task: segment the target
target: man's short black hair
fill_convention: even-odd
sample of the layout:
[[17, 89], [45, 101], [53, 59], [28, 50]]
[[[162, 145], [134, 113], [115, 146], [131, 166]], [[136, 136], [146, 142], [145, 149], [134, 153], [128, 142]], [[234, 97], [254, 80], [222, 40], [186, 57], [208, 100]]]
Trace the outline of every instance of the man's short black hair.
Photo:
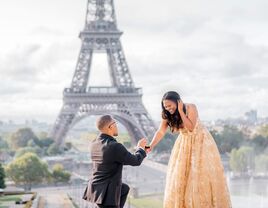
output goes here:
[[110, 115], [102, 115], [104, 116], [100, 116], [97, 121], [96, 124], [96, 125], [99, 130], [104, 130], [102, 129], [113, 121], [113, 117]]

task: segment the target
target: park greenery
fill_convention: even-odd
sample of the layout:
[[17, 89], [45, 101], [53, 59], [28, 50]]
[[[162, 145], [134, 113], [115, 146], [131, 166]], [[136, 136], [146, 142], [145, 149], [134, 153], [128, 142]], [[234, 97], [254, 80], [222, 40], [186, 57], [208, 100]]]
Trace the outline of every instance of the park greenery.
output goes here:
[[[219, 150], [220, 154], [227, 155], [230, 159], [229, 163], [230, 165], [230, 169], [235, 172], [243, 173], [251, 171], [262, 172], [267, 172], [268, 170], [268, 125], [265, 125], [258, 128], [257, 129], [255, 134], [250, 136], [245, 132], [247, 131], [240, 130], [236, 127], [227, 125], [223, 127], [222, 131], [212, 130], [210, 132], [214, 139], [216, 143]], [[157, 153], [170, 153], [172, 145], [173, 146], [178, 135], [168, 132], [158, 145], [156, 146], [155, 150]]]
[[[0, 153], [7, 152], [13, 159], [4, 168], [0, 164], [0, 188], [5, 188], [5, 177], [8, 176], [8, 178], [15, 182], [16, 185], [21, 185], [27, 190], [31, 189], [33, 184], [48, 183], [52, 183], [56, 184], [61, 183], [67, 183], [70, 179], [71, 174], [64, 170], [63, 166], [59, 164], [54, 165], [51, 171], [48, 166], [41, 158], [47, 156], [62, 154], [63, 150], [58, 147], [52, 139], [48, 137], [47, 133], [42, 132], [37, 135], [29, 128], [22, 128], [11, 134], [0, 137]], [[249, 135], [244, 131], [232, 126], [224, 126], [221, 131], [211, 130], [210, 132], [215, 140], [220, 153], [229, 157], [229, 163], [230, 169], [234, 172], [243, 173], [254, 172], [267, 173], [268, 169], [268, 125], [264, 125], [256, 129], [255, 133], [253, 135]], [[162, 153], [169, 154], [173, 146], [178, 135], [167, 132], [163, 140], [156, 147], [154, 151], [156, 154], [161, 155]], [[132, 146], [128, 134], [122, 134], [118, 137], [118, 141], [122, 143], [129, 148]], [[88, 142], [96, 137], [96, 133], [88, 133], [81, 136]], [[71, 148], [72, 144], [68, 143], [67, 147]]]
[[4, 188], [5, 186], [5, 178], [6, 176], [13, 181], [17, 185], [23, 186], [25, 190], [30, 190], [33, 184], [48, 183], [67, 183], [70, 179], [71, 174], [63, 169], [61, 165], [57, 164], [50, 171], [48, 166], [41, 158], [45, 156], [52, 156], [62, 154], [63, 150], [58, 147], [52, 139], [48, 137], [47, 133], [43, 132], [36, 134], [29, 128], [22, 128], [14, 132], [0, 137], [0, 153], [8, 153], [12, 159], [7, 165], [6, 163], [5, 169], [0, 166], [0, 186]]
[[23, 186], [25, 190], [31, 190], [32, 185], [44, 182], [49, 178], [49, 173], [47, 164], [40, 159], [36, 154], [29, 152], [30, 153], [26, 153], [19, 157], [15, 159], [10, 163], [8, 165], [6, 169], [7, 174], [10, 179], [15, 182], [16, 185], [21, 185]]
[[65, 183], [69, 182], [71, 175], [68, 171], [65, 171], [63, 166], [60, 164], [55, 164], [52, 169], [52, 171], [51, 175], [53, 179], [53, 181], [55, 184], [60, 183]]
[[71, 174], [65, 170], [61, 164], [55, 164], [52, 169], [52, 171], [50, 171], [47, 164], [43, 161], [34, 153], [29, 152], [15, 158], [12, 162], [8, 164], [6, 168], [6, 172], [9, 178], [14, 181], [16, 185], [22, 185], [25, 190], [31, 190], [32, 185], [37, 184], [48, 183], [53, 182], [54, 184], [61, 183], [68, 183], [70, 179]]
[[36, 153], [39, 157], [56, 155], [62, 153], [62, 151], [55, 143], [53, 139], [49, 138], [46, 132], [42, 132], [37, 135], [29, 128], [22, 128], [20, 129], [19, 129], [15, 132], [5, 136], [4, 138], [0, 136], [0, 151], [3, 152], [7, 152], [12, 156], [18, 157], [28, 152]]
[[6, 174], [5, 176], [5, 171], [1, 163], [0, 166], [0, 189], [4, 189], [6, 187], [5, 182], [5, 178]]

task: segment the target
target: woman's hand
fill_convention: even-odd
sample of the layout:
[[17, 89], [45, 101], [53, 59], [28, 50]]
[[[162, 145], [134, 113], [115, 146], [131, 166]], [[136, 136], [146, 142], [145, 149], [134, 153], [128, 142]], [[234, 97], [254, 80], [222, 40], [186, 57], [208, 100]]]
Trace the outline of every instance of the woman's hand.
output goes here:
[[183, 112], [183, 103], [181, 99], [179, 100], [178, 101], [178, 110], [179, 112]]

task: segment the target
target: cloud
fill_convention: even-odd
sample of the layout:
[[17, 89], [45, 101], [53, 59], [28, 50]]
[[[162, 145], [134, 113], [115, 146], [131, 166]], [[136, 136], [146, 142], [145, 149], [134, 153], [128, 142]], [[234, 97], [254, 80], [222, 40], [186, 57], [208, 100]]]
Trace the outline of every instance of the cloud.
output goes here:
[[33, 58], [40, 48], [40, 45], [32, 45], [25, 48], [16, 47], [13, 52], [6, 55], [1, 62], [1, 74], [6, 77], [11, 78], [15, 77], [17, 79], [25, 79], [30, 80], [32, 76], [34, 76], [35, 75], [37, 70], [34, 66], [29, 63], [32, 58]]
[[[163, 92], [170, 90], [177, 90], [186, 102], [192, 102], [197, 104], [202, 120], [240, 116], [251, 108], [258, 109], [261, 116], [268, 116], [266, 100], [268, 93], [268, 43], [267, 39], [268, 33], [267, 23], [268, 17], [266, 10], [268, 2], [264, 0], [253, 1], [214, 1], [210, 0], [200, 1], [194, 0], [184, 1], [180, 0], [156, 1], [151, 0], [145, 1], [139, 0], [130, 2], [122, 0], [115, 1], [118, 26], [124, 33], [121, 39], [131, 74], [137, 87], [142, 87], [144, 93], [143, 100], [146, 107], [154, 119], [160, 119], [160, 102]], [[53, 122], [62, 104], [62, 92], [64, 88], [70, 86], [81, 44], [77, 36], [84, 25], [85, 3], [59, 0], [46, 2], [27, 0], [27, 7], [23, 7], [23, 12], [28, 12], [28, 16], [20, 14], [20, 9], [15, 12], [22, 17], [14, 20], [7, 11], [0, 12], [5, 18], [0, 18], [0, 25], [4, 25], [4, 35], [0, 43], [6, 49], [0, 51], [0, 69], [2, 82], [0, 92], [2, 109], [8, 106], [13, 109], [12, 115], [1, 111], [0, 116], [5, 118], [25, 117], [25, 112], [30, 116], [37, 116]], [[94, 82], [100, 84], [106, 72], [102, 68], [107, 68], [106, 59], [97, 59], [90, 74]], [[13, 8], [10, 4], [0, 3], [0, 8]], [[20, 105], [14, 104], [16, 98], [22, 99]], [[12, 24], [16, 22], [17, 26], [15, 35]], [[46, 112], [41, 111], [46, 104]], [[42, 13], [37, 14], [42, 6]]]

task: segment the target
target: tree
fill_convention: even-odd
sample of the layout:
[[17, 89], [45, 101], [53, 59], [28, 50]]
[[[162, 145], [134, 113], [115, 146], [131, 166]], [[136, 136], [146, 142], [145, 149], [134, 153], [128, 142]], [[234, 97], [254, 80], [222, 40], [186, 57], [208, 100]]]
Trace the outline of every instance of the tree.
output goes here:
[[30, 128], [23, 128], [16, 131], [16, 132], [12, 134], [10, 140], [12, 149], [15, 150], [16, 150], [21, 147], [26, 147], [31, 140], [36, 143], [38, 142], [38, 138], [37, 137]]
[[0, 164], [0, 188], [3, 189], [6, 187], [5, 182], [5, 176], [6, 178], [4, 167], [3, 169], [1, 162]]
[[211, 133], [215, 140], [220, 152], [223, 153], [230, 152], [235, 148], [239, 148], [244, 140], [244, 136], [245, 137], [241, 131], [240, 131], [235, 127], [225, 125], [223, 131], [219, 134], [218, 132], [214, 131], [211, 132]]
[[38, 137], [40, 140], [45, 139], [48, 137], [48, 133], [43, 131], [39, 133], [38, 136]]
[[268, 124], [261, 126], [258, 130], [258, 134], [262, 135], [264, 137], [268, 138]]
[[255, 164], [256, 162], [255, 170], [258, 172], [267, 172], [268, 170], [268, 156], [263, 154], [261, 156], [260, 154], [257, 158], [256, 156]]
[[52, 144], [54, 143], [54, 140], [50, 138], [43, 138], [45, 139], [41, 139], [39, 140], [40, 144], [40, 147], [44, 147], [47, 148]]
[[1, 136], [0, 139], [0, 149], [8, 149], [8, 144]]
[[268, 137], [264, 137], [263, 135], [255, 135], [251, 141], [250, 143], [251, 143], [253, 147], [254, 145], [255, 152], [260, 154], [260, 153], [264, 152], [264, 151], [268, 146]]
[[66, 142], [64, 147], [64, 151], [69, 151], [72, 147], [72, 143], [70, 142]]
[[61, 148], [56, 144], [54, 143], [50, 145], [47, 151], [47, 154], [50, 155], [55, 155], [63, 153], [62, 152]]
[[54, 144], [54, 140], [51, 138], [47, 136], [49, 135], [45, 132], [41, 132], [40, 134], [39, 132], [39, 139], [38, 144], [42, 149], [43, 147], [48, 148], [53, 142]]
[[20, 157], [26, 153], [30, 153], [29, 152], [37, 154], [39, 156], [41, 156], [42, 152], [41, 148], [37, 146], [35, 147], [26, 147], [20, 148], [16, 151], [15, 155], [15, 159], [16, 158]]
[[71, 175], [70, 173], [64, 170], [62, 165], [60, 164], [56, 164], [53, 166], [52, 175], [53, 179], [55, 183], [61, 182], [65, 183], [69, 182]]
[[254, 169], [254, 152], [252, 147], [243, 146], [238, 149], [234, 149], [231, 151], [230, 164], [231, 170], [235, 172], [241, 172], [239, 173], [247, 172], [250, 170]]
[[219, 151], [221, 154], [224, 153], [222, 149], [223, 149], [221, 146], [223, 142], [221, 135], [217, 130], [211, 130], [210, 133], [214, 139], [219, 150]]
[[164, 137], [155, 148], [155, 150], [157, 153], [164, 152], [171, 152], [173, 146], [176, 140], [176, 136], [169, 132], [167, 132]]
[[13, 180], [17, 185], [24, 185], [24, 189], [27, 190], [31, 190], [31, 186], [34, 184], [44, 182], [42, 181], [46, 180], [49, 175], [48, 167], [46, 163], [41, 161], [39, 157], [36, 154], [32, 153], [27, 153], [17, 158], [7, 166], [7, 171], [6, 171], [9, 178]]

